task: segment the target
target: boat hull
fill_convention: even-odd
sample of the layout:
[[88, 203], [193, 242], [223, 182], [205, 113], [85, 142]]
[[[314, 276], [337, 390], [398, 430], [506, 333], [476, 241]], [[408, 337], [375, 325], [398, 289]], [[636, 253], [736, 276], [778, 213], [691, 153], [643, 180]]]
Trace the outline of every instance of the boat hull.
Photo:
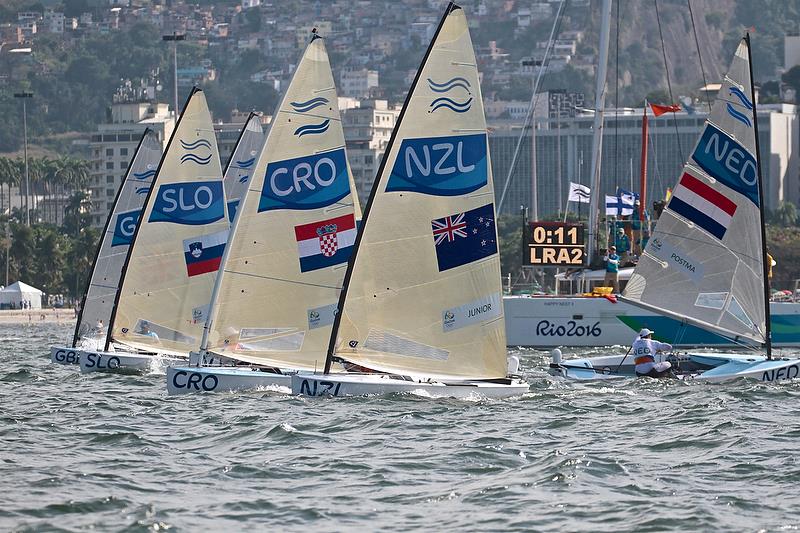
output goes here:
[[103, 372], [117, 372], [126, 373], [147, 372], [161, 368], [168, 365], [177, 365], [186, 360], [165, 356], [123, 352], [110, 352], [82, 350], [79, 355], [79, 362], [82, 373]]
[[81, 350], [66, 346], [50, 346], [50, 359], [52, 364], [71, 365], [79, 365], [79, 355]]
[[[735, 346], [728, 339], [694, 326], [683, 324], [677, 320], [650, 312], [621, 301], [615, 303], [605, 298], [571, 296], [559, 297], [529, 297], [509, 296], [504, 298], [504, 310], [508, 345], [547, 348], [562, 346], [580, 347], [630, 345], [640, 329], [647, 327], [655, 331], [654, 337], [680, 348], [701, 347], [731, 348]], [[773, 339], [773, 345], [777, 347], [800, 347], [800, 303], [772, 302], [771, 307]]]
[[463, 399], [484, 398], [504, 398], [522, 395], [529, 390], [529, 385], [521, 380], [511, 380], [509, 384], [495, 383], [480, 381], [455, 381], [451, 382], [429, 381], [411, 381], [380, 374], [309, 374], [299, 373], [292, 376], [291, 383], [292, 393], [309, 396], [349, 396], [382, 395], [397, 393], [419, 393], [433, 397], [450, 397]]
[[167, 386], [168, 395], [178, 395], [203, 392], [226, 392], [268, 388], [280, 388], [282, 392], [290, 392], [291, 382], [291, 375], [278, 374], [243, 368], [219, 367], [170, 366], [166, 368]]

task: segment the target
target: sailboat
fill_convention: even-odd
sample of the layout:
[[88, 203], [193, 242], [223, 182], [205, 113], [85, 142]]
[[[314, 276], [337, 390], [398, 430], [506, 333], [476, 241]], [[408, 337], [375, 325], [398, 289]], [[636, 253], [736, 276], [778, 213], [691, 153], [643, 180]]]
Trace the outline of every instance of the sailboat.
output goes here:
[[97, 349], [104, 339], [111, 315], [125, 258], [146, 197], [162, 154], [162, 146], [155, 132], [147, 127], [141, 138], [118, 190], [101, 235], [78, 315], [71, 346], [51, 346], [51, 362], [59, 364], [78, 364], [80, 349]]
[[167, 367], [167, 387], [170, 394], [204, 391], [225, 391], [274, 386], [289, 388], [291, 371], [323, 369], [340, 289], [355, 238], [360, 209], [347, 158], [336, 89], [323, 38], [314, 32], [273, 118], [266, 141], [252, 173], [252, 179], [238, 209], [211, 301], [209, 315], [194, 365]]
[[[310, 395], [354, 395], [422, 391], [435, 396], [470, 397], [502, 397], [522, 394], [529, 389], [527, 382], [509, 375], [501, 297], [501, 281], [493, 187], [486, 126], [476, 60], [464, 12], [457, 4], [449, 3], [408, 94], [375, 180], [347, 269], [335, 317], [323, 373], [299, 373], [291, 377], [292, 393]], [[334, 364], [341, 364], [352, 373], [330, 373]]]
[[[105, 341], [104, 351], [84, 351], [80, 357], [81, 371], [86, 372], [114, 369], [147, 370], [154, 364], [188, 358], [189, 351], [199, 343], [217, 270], [227, 239], [229, 229], [219, 156], [211, 117], [204, 94], [200, 89], [194, 87], [186, 103], [158, 168], [125, 262]], [[124, 346], [128, 351], [107, 352], [112, 342]]]
[[[762, 381], [779, 381], [800, 376], [800, 360], [776, 359], [772, 357], [767, 257], [765, 239], [763, 182], [759, 155], [757, 106], [753, 86], [749, 34], [741, 40], [703, 130], [623, 294], [624, 301], [724, 336], [739, 344], [765, 347], [766, 355], [758, 353], [738, 353], [662, 354], [655, 359], [670, 361], [678, 374], [694, 380], [719, 382], [739, 378], [750, 378]], [[561, 361], [560, 352], [554, 352], [551, 373], [574, 379], [605, 379], [634, 374], [633, 357], [611, 356]]]
[[248, 117], [236, 143], [232, 154], [226, 168], [223, 181], [228, 212], [228, 217], [232, 224], [240, 201], [247, 191], [256, 160], [265, 142], [265, 136], [260, 115], [251, 112]]

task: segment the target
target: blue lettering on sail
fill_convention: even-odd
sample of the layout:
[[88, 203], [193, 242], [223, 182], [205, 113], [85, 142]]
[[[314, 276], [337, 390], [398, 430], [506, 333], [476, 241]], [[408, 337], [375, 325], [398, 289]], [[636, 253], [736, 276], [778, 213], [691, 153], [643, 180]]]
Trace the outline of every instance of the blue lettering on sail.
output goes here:
[[487, 160], [487, 139], [485, 133], [458, 136], [408, 139], [403, 140], [387, 183], [386, 192], [407, 191], [439, 196], [455, 196], [470, 193], [486, 185], [488, 181]]
[[302, 210], [326, 207], [346, 197], [350, 192], [345, 150], [341, 148], [336, 150], [287, 160], [268, 163], [259, 201], [258, 212], [279, 209], [291, 209]]
[[147, 222], [169, 222], [186, 225], [203, 225], [215, 222], [224, 218], [225, 202], [222, 181], [189, 182], [165, 184], [159, 187], [153, 209]]
[[745, 196], [758, 206], [759, 204], [757, 164], [754, 157], [742, 146], [725, 133], [708, 123], [692, 156], [695, 162], [712, 177], [739, 193]]
[[114, 232], [112, 238], [111, 247], [123, 245], [130, 245], [139, 220], [141, 209], [118, 214], [115, 221]]

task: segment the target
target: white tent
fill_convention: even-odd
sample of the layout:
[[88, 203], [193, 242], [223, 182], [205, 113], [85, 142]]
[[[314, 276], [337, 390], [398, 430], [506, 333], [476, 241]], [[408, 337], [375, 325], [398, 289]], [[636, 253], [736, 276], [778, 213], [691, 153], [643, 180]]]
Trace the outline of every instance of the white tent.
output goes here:
[[22, 302], [24, 301], [30, 304], [27, 308], [34, 309], [41, 309], [41, 303], [43, 292], [36, 288], [19, 281], [18, 281], [1, 290], [0, 291], [0, 308], [9, 309], [9, 308], [22, 309]]

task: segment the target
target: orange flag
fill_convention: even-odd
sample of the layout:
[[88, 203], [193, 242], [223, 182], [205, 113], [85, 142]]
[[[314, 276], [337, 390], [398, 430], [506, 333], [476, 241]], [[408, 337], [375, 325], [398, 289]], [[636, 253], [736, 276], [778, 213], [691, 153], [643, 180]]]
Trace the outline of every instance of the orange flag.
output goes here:
[[680, 104], [666, 105], [660, 105], [649, 103], [650, 106], [653, 112], [656, 117], [669, 112], [677, 112], [681, 110]]

